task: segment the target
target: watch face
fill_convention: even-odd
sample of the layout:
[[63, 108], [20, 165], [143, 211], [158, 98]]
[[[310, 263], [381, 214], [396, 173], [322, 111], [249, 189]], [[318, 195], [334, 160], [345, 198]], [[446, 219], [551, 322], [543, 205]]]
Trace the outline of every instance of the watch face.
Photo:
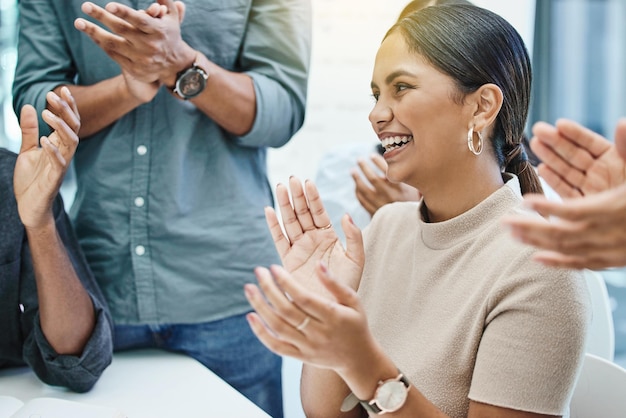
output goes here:
[[206, 76], [202, 70], [198, 68], [190, 68], [181, 76], [177, 82], [177, 89], [181, 96], [185, 98], [191, 98], [196, 96], [201, 93], [204, 89], [206, 85]]
[[407, 397], [407, 389], [404, 383], [400, 381], [387, 381], [378, 388], [375, 398], [376, 399], [376, 403], [381, 410], [385, 412], [395, 412], [403, 406]]
[[203, 88], [205, 79], [197, 72], [189, 72], [185, 77], [181, 78], [180, 87], [181, 92], [186, 96], [191, 96], [197, 94]]

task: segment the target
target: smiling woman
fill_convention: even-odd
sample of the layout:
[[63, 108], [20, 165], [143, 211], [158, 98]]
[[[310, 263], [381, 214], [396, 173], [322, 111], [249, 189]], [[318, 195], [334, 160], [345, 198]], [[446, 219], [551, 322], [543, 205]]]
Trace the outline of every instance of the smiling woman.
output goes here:
[[[274, 184], [295, 173], [304, 178], [314, 178], [320, 161], [326, 153], [331, 153], [344, 146], [363, 144], [365, 148], [371, 149], [376, 141], [366, 117], [372, 106], [372, 102], [368, 96], [368, 85], [371, 80], [373, 59], [384, 34], [410, 0], [314, 0], [313, 5], [314, 38], [306, 120], [304, 126], [285, 147], [268, 150], [270, 182]], [[473, 4], [492, 10], [504, 17], [517, 29], [528, 47], [532, 47], [535, 0], [504, 1], [500, 0], [472, 0]], [[346, 170], [347, 181], [351, 184], [352, 180]]]
[[[510, 25], [503, 25], [501, 30], [508, 39], [515, 39], [516, 43], [491, 39], [492, 34], [489, 30], [463, 27], [462, 18], [456, 23], [459, 30], [473, 34], [460, 46], [450, 44], [459, 40], [459, 33], [440, 30], [440, 23], [426, 11], [422, 17], [405, 19], [391, 29], [378, 52], [372, 83], [372, 91], [377, 103], [370, 115], [370, 122], [384, 145], [394, 138], [385, 155], [388, 166], [387, 176], [391, 181], [408, 183], [422, 192], [426, 203], [431, 192], [455, 197], [472, 194], [474, 204], [483, 199], [502, 183], [500, 171], [506, 169], [520, 177], [522, 193], [542, 191], [538, 178], [527, 159], [521, 144], [530, 96], [530, 61], [520, 37]], [[476, 194], [473, 176], [465, 176], [465, 183], [458, 180], [458, 171], [448, 170], [452, 165], [463, 173], [477, 172], [482, 178], [482, 194]], [[478, 48], [490, 41], [501, 56], [491, 57], [487, 53], [473, 56], [466, 49], [471, 46]], [[467, 159], [467, 147], [477, 156], [485, 146], [494, 158]], [[488, 19], [479, 17], [476, 26], [494, 27]], [[399, 157], [405, 148], [414, 148], [413, 157]], [[457, 138], [445, 143], [430, 138]], [[436, 174], [436, 179], [426, 178], [421, 173]], [[510, 64], [512, 69], [508, 72], [500, 67]], [[403, 165], [398, 160], [408, 161], [402, 173]], [[399, 132], [392, 129], [398, 126], [403, 126]], [[492, 144], [482, 138], [493, 138]], [[449, 213], [448, 218], [459, 214]]]
[[347, 215], [341, 220], [348, 247], [342, 247], [333, 227], [321, 230], [330, 220], [314, 184], [293, 178], [275, 189], [283, 226], [272, 208], [265, 214], [284, 267], [260, 268], [256, 271], [260, 286], [246, 285], [246, 295], [256, 312], [247, 317], [255, 333], [270, 350], [304, 361], [301, 392], [307, 416], [358, 417], [388, 413], [395, 417], [477, 417], [534, 418], [565, 415], [582, 357], [590, 314], [583, 276], [570, 270], [543, 267], [531, 261], [534, 250], [515, 241], [499, 222], [504, 214], [520, 213], [521, 194], [541, 188], [521, 146], [530, 93], [530, 62], [521, 37], [509, 23], [492, 12], [473, 6], [428, 7], [401, 20], [388, 31], [376, 55], [371, 86], [376, 103], [368, 118], [385, 151], [389, 178], [418, 188], [424, 196], [420, 202], [396, 203], [381, 207], [362, 234]]

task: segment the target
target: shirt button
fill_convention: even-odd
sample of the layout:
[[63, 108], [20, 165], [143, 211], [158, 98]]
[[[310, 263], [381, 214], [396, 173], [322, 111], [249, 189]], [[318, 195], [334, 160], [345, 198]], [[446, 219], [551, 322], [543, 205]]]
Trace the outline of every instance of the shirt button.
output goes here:
[[134, 203], [136, 207], [143, 207], [145, 203], [144, 199], [141, 197], [137, 197], [134, 199]]
[[137, 147], [137, 152], [138, 154], [143, 156], [144, 155], [147, 153], [147, 147], [143, 145], [141, 145]]
[[145, 254], [146, 250], [144, 246], [140, 245], [139, 245], [135, 247], [135, 253], [139, 256], [141, 256]]

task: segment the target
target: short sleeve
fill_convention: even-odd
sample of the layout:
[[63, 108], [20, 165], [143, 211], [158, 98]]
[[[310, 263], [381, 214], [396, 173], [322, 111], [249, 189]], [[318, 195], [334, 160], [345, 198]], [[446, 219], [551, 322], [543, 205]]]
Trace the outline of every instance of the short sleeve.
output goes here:
[[565, 270], [534, 266], [512, 274], [504, 284], [499, 285], [493, 296], [486, 326], [478, 351], [470, 389], [469, 398], [474, 401], [525, 411], [551, 415], [563, 415], [567, 410], [576, 378], [582, 364], [587, 328], [590, 321], [590, 298], [582, 274]]

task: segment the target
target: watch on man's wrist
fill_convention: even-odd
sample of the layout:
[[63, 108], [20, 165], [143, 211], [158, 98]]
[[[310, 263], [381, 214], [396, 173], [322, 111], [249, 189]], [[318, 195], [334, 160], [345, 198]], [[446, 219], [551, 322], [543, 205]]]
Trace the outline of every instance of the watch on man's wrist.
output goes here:
[[341, 411], [345, 412], [350, 410], [360, 403], [363, 408], [368, 412], [377, 415], [381, 415], [398, 411], [405, 403], [410, 387], [410, 383], [406, 377], [400, 372], [398, 376], [384, 381], [379, 381], [374, 397], [370, 400], [360, 400], [353, 394], [348, 395], [342, 404]]
[[174, 88], [172, 90], [174, 93], [184, 100], [188, 100], [197, 96], [205, 90], [209, 75], [207, 71], [202, 68], [195, 62], [192, 66], [178, 73]]

